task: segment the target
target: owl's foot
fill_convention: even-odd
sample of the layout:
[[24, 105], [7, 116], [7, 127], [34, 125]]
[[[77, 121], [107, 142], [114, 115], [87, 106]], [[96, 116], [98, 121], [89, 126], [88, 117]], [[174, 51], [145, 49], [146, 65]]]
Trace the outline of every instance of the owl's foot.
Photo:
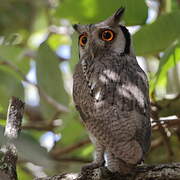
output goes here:
[[94, 174], [96, 174], [94, 170], [95, 169], [99, 168], [104, 166], [105, 162], [106, 161], [102, 161], [98, 162], [94, 162], [87, 164], [81, 168], [81, 173], [79, 175], [78, 180], [92, 179], [92, 176], [97, 176]]
[[144, 163], [144, 159], [141, 159], [137, 164], [140, 166], [142, 166]]
[[101, 162], [96, 163], [98, 162], [93, 162], [85, 165], [81, 168], [81, 172], [90, 171], [94, 169], [96, 169], [100, 167], [103, 167], [105, 163], [105, 161], [101, 161]]

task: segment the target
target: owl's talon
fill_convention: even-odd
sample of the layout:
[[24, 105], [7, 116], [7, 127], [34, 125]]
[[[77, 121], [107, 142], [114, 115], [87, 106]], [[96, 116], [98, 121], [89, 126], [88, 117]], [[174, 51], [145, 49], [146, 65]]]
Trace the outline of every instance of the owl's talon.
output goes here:
[[91, 87], [91, 83], [89, 81], [88, 86], [90, 89]]
[[103, 161], [104, 162], [96, 163], [92, 163], [85, 165], [81, 168], [81, 172], [83, 172], [95, 169], [102, 167], [103, 167], [105, 162]]
[[90, 90], [90, 94], [93, 98], [93, 90], [94, 89]]

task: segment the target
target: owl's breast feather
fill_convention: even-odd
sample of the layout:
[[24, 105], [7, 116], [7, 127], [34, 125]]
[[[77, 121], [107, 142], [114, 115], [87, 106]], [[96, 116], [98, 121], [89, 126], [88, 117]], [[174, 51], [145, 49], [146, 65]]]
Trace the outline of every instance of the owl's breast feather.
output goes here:
[[102, 110], [104, 108], [110, 106], [118, 106], [120, 110], [125, 111], [129, 111], [136, 110], [141, 113], [146, 113], [145, 111], [148, 101], [147, 97], [148, 91], [148, 87], [147, 82], [142, 78], [145, 76], [142, 70], [139, 70], [137, 64], [129, 63], [130, 64], [124, 63], [119, 63], [118, 61], [114, 61], [110, 63], [108, 58], [102, 62], [102, 60], [93, 64], [88, 65], [86, 62], [86, 68], [83, 68], [82, 63], [78, 63], [75, 69], [75, 72], [73, 77], [74, 81], [73, 88], [73, 92], [74, 102], [81, 108], [83, 112], [88, 113], [90, 116], [95, 113]]

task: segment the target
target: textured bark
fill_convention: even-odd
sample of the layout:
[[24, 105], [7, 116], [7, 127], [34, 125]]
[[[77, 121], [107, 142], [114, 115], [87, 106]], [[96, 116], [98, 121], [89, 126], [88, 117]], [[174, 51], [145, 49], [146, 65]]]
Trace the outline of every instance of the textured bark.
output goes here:
[[17, 160], [17, 150], [13, 142], [13, 141], [17, 139], [19, 134], [21, 130], [21, 123], [23, 115], [24, 109], [24, 103], [20, 100], [18, 98], [12, 97], [12, 98], [9, 105], [7, 117], [7, 122], [6, 124], [4, 136], [6, 137], [7, 141], [6, 145], [1, 149], [3, 153], [3, 154], [0, 161], [0, 180], [17, 180], [16, 166]]
[[145, 165], [139, 166], [135, 169], [132, 175], [122, 176], [119, 174], [111, 174], [113, 173], [108, 172], [106, 168], [102, 168], [96, 169], [92, 171], [86, 172], [82, 172], [82, 174], [70, 174], [72, 173], [63, 174], [45, 178], [37, 178], [34, 180], [180, 180], [180, 163], [174, 163], [170, 164], [150, 165]]

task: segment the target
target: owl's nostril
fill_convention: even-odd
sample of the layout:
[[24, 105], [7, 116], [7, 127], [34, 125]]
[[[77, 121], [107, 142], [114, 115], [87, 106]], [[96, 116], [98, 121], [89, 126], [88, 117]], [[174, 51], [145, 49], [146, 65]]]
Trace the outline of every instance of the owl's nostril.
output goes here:
[[88, 46], [87, 50], [88, 48], [89, 55], [90, 55], [92, 59], [96, 56], [98, 52], [97, 53], [98, 49], [98, 45], [94, 42], [96, 41], [88, 41], [87, 48]]

